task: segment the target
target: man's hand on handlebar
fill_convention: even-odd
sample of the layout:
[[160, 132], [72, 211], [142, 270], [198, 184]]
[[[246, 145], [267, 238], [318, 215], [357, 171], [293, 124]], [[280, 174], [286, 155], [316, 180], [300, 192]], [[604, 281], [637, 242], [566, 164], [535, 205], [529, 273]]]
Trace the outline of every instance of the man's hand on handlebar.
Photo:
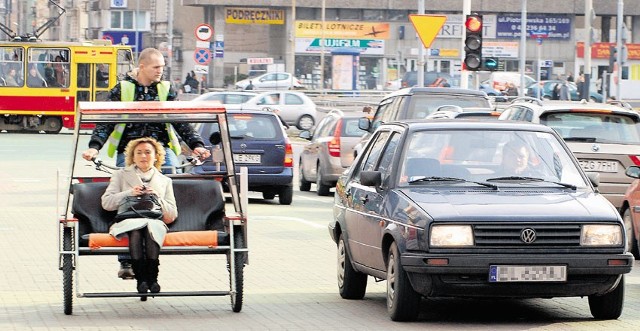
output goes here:
[[97, 149], [93, 148], [89, 148], [82, 153], [82, 157], [86, 160], [88, 161], [92, 161], [94, 159], [98, 156], [99, 152]]
[[211, 154], [209, 150], [203, 147], [197, 147], [193, 150], [193, 154], [192, 155], [202, 161], [210, 156]]

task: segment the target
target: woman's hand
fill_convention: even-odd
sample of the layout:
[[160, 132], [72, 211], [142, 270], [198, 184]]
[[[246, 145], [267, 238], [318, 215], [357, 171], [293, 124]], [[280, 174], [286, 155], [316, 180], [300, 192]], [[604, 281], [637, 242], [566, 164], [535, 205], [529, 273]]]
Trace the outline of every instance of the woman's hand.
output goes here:
[[135, 196], [139, 196], [144, 194], [149, 192], [148, 191], [152, 189], [143, 185], [139, 185], [132, 188], [132, 195]]

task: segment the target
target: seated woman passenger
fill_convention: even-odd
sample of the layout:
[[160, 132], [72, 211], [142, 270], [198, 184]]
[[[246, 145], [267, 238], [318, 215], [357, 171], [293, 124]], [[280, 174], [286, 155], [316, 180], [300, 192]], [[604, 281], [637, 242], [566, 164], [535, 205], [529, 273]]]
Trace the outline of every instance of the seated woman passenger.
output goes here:
[[113, 173], [111, 180], [102, 198], [102, 205], [105, 210], [117, 210], [127, 196], [139, 196], [145, 194], [154, 194], [158, 199], [163, 211], [162, 219], [138, 218], [130, 218], [119, 221], [111, 226], [109, 233], [117, 239], [128, 236], [130, 253], [132, 258], [132, 264], [137, 282], [137, 293], [156, 293], [160, 292], [160, 286], [157, 281], [159, 261], [159, 253], [168, 229], [166, 224], [172, 223], [177, 217], [176, 203], [171, 179], [161, 173], [160, 169], [165, 157], [165, 148], [153, 138], [145, 137], [130, 141], [127, 145], [125, 151], [125, 161], [126, 167]]

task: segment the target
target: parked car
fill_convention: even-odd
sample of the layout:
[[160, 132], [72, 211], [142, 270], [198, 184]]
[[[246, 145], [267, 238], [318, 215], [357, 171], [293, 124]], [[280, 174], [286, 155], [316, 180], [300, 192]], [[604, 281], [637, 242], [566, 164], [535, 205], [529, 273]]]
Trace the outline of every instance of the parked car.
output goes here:
[[[236, 167], [248, 167], [248, 190], [262, 192], [263, 198], [271, 201], [277, 194], [280, 205], [291, 205], [293, 197], [293, 154], [292, 147], [280, 121], [273, 112], [261, 110], [228, 110], [228, 125], [232, 142], [232, 148], [233, 156]], [[218, 160], [214, 149], [214, 153], [204, 164], [195, 168], [201, 173], [206, 173], [218, 171]], [[202, 137], [210, 137], [212, 133], [218, 132], [218, 125], [213, 123], [206, 124], [198, 123], [195, 128]], [[221, 169], [224, 170], [224, 165], [220, 164]]]
[[[538, 90], [540, 90], [540, 98], [549, 100], [553, 98], [553, 90], [556, 84], [560, 84], [563, 82], [560, 80], [545, 80], [547, 81], [542, 81], [537, 84], [533, 84], [528, 87], [526, 91], [527, 96], [538, 97]], [[582, 100], [578, 95], [577, 85], [573, 82], [567, 82], [568, 84], [571, 100], [576, 101]], [[592, 101], [600, 103], [603, 101], [603, 95], [591, 89], [590, 90], [588, 101]]]
[[[514, 72], [496, 71], [491, 73], [486, 82], [493, 88], [500, 91], [504, 91], [509, 83], [514, 85], [515, 87], [519, 89], [522, 83], [522, 75], [518, 72]], [[525, 89], [532, 84], [536, 82], [536, 80], [524, 74], [524, 85]]]
[[433, 113], [427, 116], [426, 119], [464, 119], [487, 120], [498, 120], [501, 112], [489, 110], [465, 110], [458, 106], [449, 105], [445, 105], [440, 107]]
[[640, 165], [640, 115], [635, 111], [613, 105], [589, 102], [555, 101], [543, 101], [532, 98], [521, 98], [516, 100], [501, 113], [500, 120], [514, 120], [545, 124], [555, 129], [566, 142], [579, 161], [585, 171], [599, 173], [599, 191], [618, 209], [622, 208], [624, 193], [633, 180], [625, 175], [625, 170], [631, 165]]
[[631, 178], [633, 178], [633, 182], [627, 189], [625, 193], [621, 209], [621, 212], [625, 226], [627, 242], [627, 248], [634, 256], [636, 260], [640, 260], [640, 179], [640, 166], [635, 165], [627, 168], [625, 174]]
[[[429, 87], [447, 87], [451, 86], [454, 80], [448, 73], [432, 71], [425, 71], [424, 78], [424, 86]], [[403, 76], [401, 80], [401, 87], [405, 88], [417, 86], [417, 71], [407, 71]], [[448, 86], [443, 86], [444, 82], [448, 84]]]
[[404, 89], [391, 93], [383, 98], [380, 102], [372, 118], [365, 117], [361, 119], [359, 124], [360, 128], [368, 132], [354, 148], [354, 155], [358, 155], [368, 140], [370, 136], [381, 123], [397, 120], [416, 119], [423, 119], [437, 110], [440, 106], [449, 105], [458, 106], [465, 110], [484, 111], [493, 111], [494, 107], [485, 93], [481, 91], [469, 89], [429, 87], [413, 87]]
[[587, 296], [592, 316], [598, 319], [616, 319], [623, 310], [625, 274], [630, 272], [634, 258], [625, 249], [625, 235], [621, 216], [594, 187], [597, 182], [586, 174], [559, 135], [548, 126], [498, 121], [430, 121], [410, 120], [380, 125], [367, 145], [363, 153], [337, 183], [333, 219], [328, 229], [338, 251], [338, 291], [344, 299], [362, 299], [366, 293], [368, 275], [387, 282], [386, 306], [392, 321], [414, 320], [420, 312], [421, 297], [487, 297], [514, 298]]
[[236, 89], [240, 89], [242, 90], [246, 89], [250, 81], [254, 90], [282, 90], [303, 89], [304, 87], [300, 81], [290, 73], [277, 72], [275, 73], [268, 73], [238, 81], [235, 85]]
[[393, 91], [399, 90], [402, 86], [402, 79], [399, 78], [397, 79], [387, 81], [385, 85], [384, 90]]
[[312, 134], [308, 131], [301, 132], [300, 137], [309, 140], [301, 152], [299, 166], [299, 185], [300, 191], [309, 191], [312, 183], [316, 183], [316, 193], [321, 196], [329, 195], [331, 187], [335, 187], [338, 178], [352, 163], [354, 158], [353, 148], [366, 132], [358, 127], [359, 114], [347, 113], [334, 109], [329, 112], [318, 124]]
[[[315, 125], [317, 114], [316, 104], [307, 96], [303, 93], [298, 91], [273, 91], [257, 93], [244, 102], [240, 104], [235, 103], [231, 104], [225, 104], [226, 109], [241, 110], [245, 109], [254, 110], [260, 110], [264, 108], [276, 109], [279, 116], [289, 125], [294, 125], [300, 130], [309, 130]], [[236, 93], [245, 93], [243, 92], [233, 92]], [[223, 92], [227, 94], [232, 92]], [[200, 99], [199, 96], [196, 100]]]
[[192, 100], [197, 101], [216, 101], [224, 105], [237, 104], [241, 104], [246, 102], [258, 93], [256, 92], [230, 91], [226, 91], [222, 92], [209, 92], [202, 94]]

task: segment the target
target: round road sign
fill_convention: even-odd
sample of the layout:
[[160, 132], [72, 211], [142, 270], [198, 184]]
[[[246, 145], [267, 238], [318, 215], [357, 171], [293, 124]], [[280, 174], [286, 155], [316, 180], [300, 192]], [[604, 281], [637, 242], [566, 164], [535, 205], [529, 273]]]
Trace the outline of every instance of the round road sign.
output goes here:
[[210, 25], [203, 23], [197, 26], [195, 30], [195, 35], [198, 40], [203, 41], [209, 41], [212, 37], [213, 33], [213, 29]]

